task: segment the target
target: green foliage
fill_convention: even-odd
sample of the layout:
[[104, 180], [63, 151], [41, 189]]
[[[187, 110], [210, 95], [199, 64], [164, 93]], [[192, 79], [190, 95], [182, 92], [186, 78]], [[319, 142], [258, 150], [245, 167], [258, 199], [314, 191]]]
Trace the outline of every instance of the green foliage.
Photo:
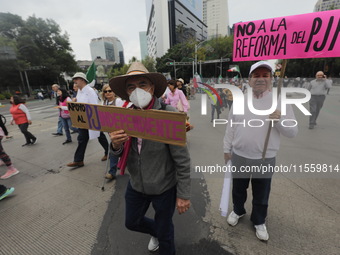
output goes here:
[[148, 56], [145, 56], [147, 57], [143, 60], [142, 61], [143, 65], [146, 67], [149, 72], [156, 72], [156, 62], [152, 57]]
[[122, 67], [116, 66], [116, 68], [113, 67], [115, 66], [113, 66], [108, 74], [109, 79], [113, 77], [126, 74], [128, 69], [130, 65], [131, 64], [126, 64], [123, 66], [119, 65]]
[[[116, 64], [113, 66], [112, 67], [108, 73], [108, 77], [111, 78], [117, 76], [126, 74], [129, 68], [131, 63], [134, 62], [138, 61], [139, 60], [135, 57], [133, 57], [129, 60], [129, 64], [126, 64], [122, 66], [121, 64]], [[156, 72], [156, 68], [155, 67], [156, 63], [154, 59], [148, 56], [142, 62], [145, 67], [147, 68], [149, 72]]]
[[24, 83], [25, 79], [21, 77], [19, 72], [34, 66], [42, 66], [45, 68], [38, 70], [27, 70], [30, 86], [39, 87], [49, 85], [58, 82], [61, 73], [66, 71], [70, 73], [77, 71], [77, 66], [72, 51], [67, 33], [62, 34], [60, 26], [54, 21], [50, 19], [45, 20], [34, 16], [29, 17], [24, 21], [20, 16], [7, 13], [0, 13], [0, 45], [12, 46], [16, 53], [16, 59], [12, 61], [0, 61], [0, 69], [6, 68], [6, 72], [0, 72], [1, 87], [10, 87], [14, 90], [21, 86], [24, 91], [27, 89], [27, 84]]
[[[232, 60], [228, 63], [224, 62], [222, 65], [222, 76], [227, 77], [230, 75], [235, 76], [227, 72], [229, 65], [239, 65], [242, 77], [247, 79], [250, 66], [257, 61], [232, 62], [233, 40], [233, 36], [225, 36], [211, 39], [203, 42], [198, 42], [192, 40], [177, 44], [171, 48], [161, 57], [156, 59], [156, 71], [165, 73], [170, 72], [172, 77], [174, 77], [174, 66], [167, 66], [166, 63], [175, 61], [178, 62], [191, 62], [195, 57], [195, 45], [198, 45], [197, 54], [197, 61], [203, 60], [202, 61], [224, 58], [229, 58]], [[312, 59], [289, 59], [286, 71], [286, 75], [289, 77], [314, 77], [316, 72], [321, 70], [325, 72], [326, 75], [333, 77], [339, 77], [340, 63], [340, 58], [316, 58]], [[220, 63], [202, 64], [202, 77], [218, 77], [220, 73]], [[181, 77], [187, 81], [192, 77], [192, 66], [176, 66], [176, 74], [177, 78]], [[177, 27], [178, 31], [183, 28]]]
[[7, 98], [2, 94], [0, 94], [0, 100], [3, 100]]
[[12, 96], [12, 94], [8, 92], [3, 92], [2, 94], [6, 99], [10, 99]]

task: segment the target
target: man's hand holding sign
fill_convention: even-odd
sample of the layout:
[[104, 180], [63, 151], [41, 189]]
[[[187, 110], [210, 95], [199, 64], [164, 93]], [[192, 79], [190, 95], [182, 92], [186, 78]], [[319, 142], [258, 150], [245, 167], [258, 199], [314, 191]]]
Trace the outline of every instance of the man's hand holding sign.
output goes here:
[[[150, 73], [140, 62], [133, 62], [126, 75], [114, 77], [110, 81], [110, 86], [113, 92], [124, 100], [129, 101], [133, 104], [131, 108], [111, 107], [95, 105], [70, 103], [69, 107], [74, 125], [108, 132], [111, 140], [110, 153], [121, 157], [118, 166], [122, 173], [127, 165], [130, 176], [130, 180], [127, 187], [125, 199], [126, 203], [126, 214], [125, 225], [131, 230], [150, 234], [152, 237], [149, 244], [148, 249], [154, 251], [159, 248], [161, 254], [165, 251], [175, 254], [174, 237], [174, 229], [172, 221], [174, 211], [177, 207], [179, 215], [185, 212], [190, 208], [190, 156], [186, 144], [186, 114], [176, 113], [174, 108], [168, 105], [162, 108], [158, 98], [162, 96], [167, 86], [166, 78], [161, 73]], [[155, 211], [156, 219], [146, 218], [145, 214], [151, 202]]]
[[[226, 162], [230, 159], [234, 169], [232, 173], [233, 185], [232, 189], [233, 211], [228, 215], [227, 222], [232, 226], [236, 226], [242, 216], [246, 214], [245, 204], [247, 197], [247, 189], [251, 181], [253, 199], [250, 219], [254, 226], [257, 238], [263, 241], [268, 241], [269, 236], [266, 225], [267, 212], [273, 171], [263, 171], [263, 169], [274, 169], [276, 162], [276, 156], [280, 146], [280, 135], [293, 138], [298, 133], [297, 124], [292, 108], [284, 94], [280, 99], [277, 93], [277, 100], [284, 102], [284, 108], [277, 109], [264, 117], [260, 114], [253, 114], [252, 110], [257, 109], [265, 110], [270, 109], [276, 99], [275, 94], [272, 98], [273, 92], [272, 85], [273, 67], [267, 62], [261, 60], [274, 59], [283, 59], [280, 82], [277, 91], [280, 91], [288, 59], [293, 58], [313, 58], [340, 57], [340, 44], [338, 40], [340, 29], [340, 10], [334, 10], [293, 16], [239, 23], [235, 25], [233, 56], [233, 61], [249, 61], [254, 60], [259, 61], [251, 66], [249, 74], [249, 84], [252, 89], [252, 94], [248, 92], [248, 97], [252, 99], [253, 105], [251, 111], [248, 104], [243, 105], [246, 109], [242, 115], [230, 110], [224, 141], [224, 158]], [[254, 117], [259, 118], [267, 118], [274, 120], [272, 125], [258, 127], [242, 125], [233, 126], [229, 123], [248, 123], [254, 121]], [[319, 83], [325, 88], [330, 88], [320, 75], [320, 80], [314, 82], [315, 97], [323, 98], [323, 95], [316, 95], [324, 92], [319, 87]], [[277, 120], [281, 119], [296, 123], [296, 125], [284, 125]], [[259, 169], [263, 173], [242, 170], [249, 168]], [[311, 118], [312, 129], [316, 120]], [[225, 192], [222, 197], [226, 197]]]

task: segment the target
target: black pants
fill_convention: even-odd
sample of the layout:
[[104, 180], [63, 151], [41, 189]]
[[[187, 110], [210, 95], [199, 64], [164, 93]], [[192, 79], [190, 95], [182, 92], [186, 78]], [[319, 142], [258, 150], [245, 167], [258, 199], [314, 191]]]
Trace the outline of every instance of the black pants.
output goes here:
[[[148, 234], [157, 238], [159, 242], [159, 254], [164, 255], [171, 255], [175, 254], [174, 233], [174, 227], [172, 219], [175, 210], [176, 200], [176, 186], [173, 187], [159, 195], [149, 195], [138, 192], [134, 190], [129, 181], [125, 195], [126, 206], [125, 219], [125, 225], [130, 230]], [[144, 216], [146, 213], [151, 203], [155, 211], [154, 220]]]
[[20, 130], [24, 135], [26, 140], [26, 143], [31, 143], [36, 137], [29, 132], [28, 129], [29, 124], [27, 123], [22, 123], [24, 124], [20, 124], [18, 125]]
[[6, 186], [0, 184], [0, 196], [5, 193], [7, 189]]
[[321, 109], [324, 103], [325, 99], [325, 95], [312, 95], [311, 98], [310, 103], [309, 101], [311, 115], [309, 119], [309, 124], [312, 125], [316, 125], [316, 121], [320, 112]]
[[[84, 161], [84, 158], [87, 145], [89, 140], [89, 136], [88, 129], [83, 129], [79, 128], [78, 131], [78, 146], [75, 153], [74, 158], [74, 162], [80, 162]], [[99, 143], [101, 144], [104, 149], [105, 153], [105, 155], [108, 155], [108, 147], [109, 145], [106, 137], [104, 133], [102, 132], [100, 132], [100, 136], [98, 138]]]
[[232, 195], [234, 208], [234, 212], [238, 215], [241, 215], [246, 213], [244, 206], [247, 199], [247, 189], [251, 180], [253, 198], [252, 203], [252, 209], [251, 218], [250, 218], [254, 225], [264, 224], [267, 216], [267, 211], [270, 191], [271, 189], [271, 180], [273, 173], [268, 173], [264, 174], [260, 173], [242, 172], [239, 170], [243, 169], [247, 169], [244, 167], [259, 166], [275, 166], [275, 158], [267, 158], [263, 161], [262, 159], [251, 159], [245, 158], [233, 153], [232, 156], [232, 165], [235, 166], [238, 172], [233, 173], [233, 182]]

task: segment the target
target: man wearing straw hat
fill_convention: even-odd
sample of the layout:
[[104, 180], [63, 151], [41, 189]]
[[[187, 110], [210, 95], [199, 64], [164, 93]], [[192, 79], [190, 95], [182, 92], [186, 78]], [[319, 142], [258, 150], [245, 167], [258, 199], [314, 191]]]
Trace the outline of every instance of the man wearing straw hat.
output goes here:
[[[226, 162], [231, 159], [232, 165], [237, 170], [232, 172], [233, 182], [232, 194], [233, 202], [233, 210], [227, 218], [227, 222], [232, 226], [236, 226], [239, 220], [246, 212], [244, 207], [247, 197], [247, 189], [251, 179], [253, 197], [251, 217], [250, 218], [256, 230], [256, 235], [260, 240], [265, 241], [269, 240], [269, 235], [265, 223], [267, 215], [267, 211], [273, 171], [266, 171], [275, 167], [275, 158], [280, 146], [280, 135], [288, 137], [294, 137], [297, 133], [297, 127], [294, 122], [295, 118], [291, 105], [287, 105], [287, 113], [285, 116], [281, 115], [280, 106], [279, 102], [277, 108], [271, 115], [256, 115], [249, 111], [247, 97], [245, 97], [245, 110], [243, 115], [234, 115], [232, 109], [230, 112], [226, 132], [224, 139], [224, 152]], [[269, 63], [265, 61], [261, 61], [252, 65], [249, 73], [250, 79], [249, 84], [252, 89], [252, 103], [255, 109], [262, 110], [267, 110], [271, 108], [273, 100], [272, 87], [272, 73], [273, 69]], [[269, 139], [268, 148], [263, 156], [264, 146], [269, 125], [272, 125]], [[263, 125], [258, 125], [261, 120]], [[282, 125], [284, 119], [286, 125]]]
[[[123, 172], [126, 164], [129, 170], [130, 178], [125, 194], [126, 208], [125, 226], [130, 230], [144, 233], [152, 235], [148, 246], [148, 251], [154, 251], [159, 249], [160, 254], [175, 254], [174, 235], [174, 228], [172, 219], [175, 207], [180, 214], [186, 212], [190, 206], [190, 156], [187, 147], [173, 145], [137, 138], [129, 137], [124, 130], [119, 130], [110, 133], [112, 153], [121, 157], [118, 166]], [[138, 110], [144, 110], [153, 109], [162, 110], [162, 106], [157, 99], [162, 96], [167, 86], [167, 82], [164, 76], [159, 73], [149, 73], [147, 69], [139, 62], [133, 62], [128, 70], [126, 75], [118, 76], [111, 79], [109, 84], [114, 93], [123, 99], [133, 103], [132, 107]], [[144, 217], [151, 203], [155, 211], [155, 215], [154, 219]], [[172, 106], [166, 106], [165, 110], [176, 111]]]

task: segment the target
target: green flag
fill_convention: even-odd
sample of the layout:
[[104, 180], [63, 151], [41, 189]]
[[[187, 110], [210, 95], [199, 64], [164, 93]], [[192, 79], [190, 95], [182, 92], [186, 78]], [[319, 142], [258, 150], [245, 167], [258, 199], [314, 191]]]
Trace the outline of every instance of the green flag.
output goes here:
[[86, 77], [89, 82], [89, 84], [94, 84], [90, 87], [93, 87], [96, 81], [96, 69], [94, 61], [93, 61], [91, 65], [87, 71], [86, 76]]

